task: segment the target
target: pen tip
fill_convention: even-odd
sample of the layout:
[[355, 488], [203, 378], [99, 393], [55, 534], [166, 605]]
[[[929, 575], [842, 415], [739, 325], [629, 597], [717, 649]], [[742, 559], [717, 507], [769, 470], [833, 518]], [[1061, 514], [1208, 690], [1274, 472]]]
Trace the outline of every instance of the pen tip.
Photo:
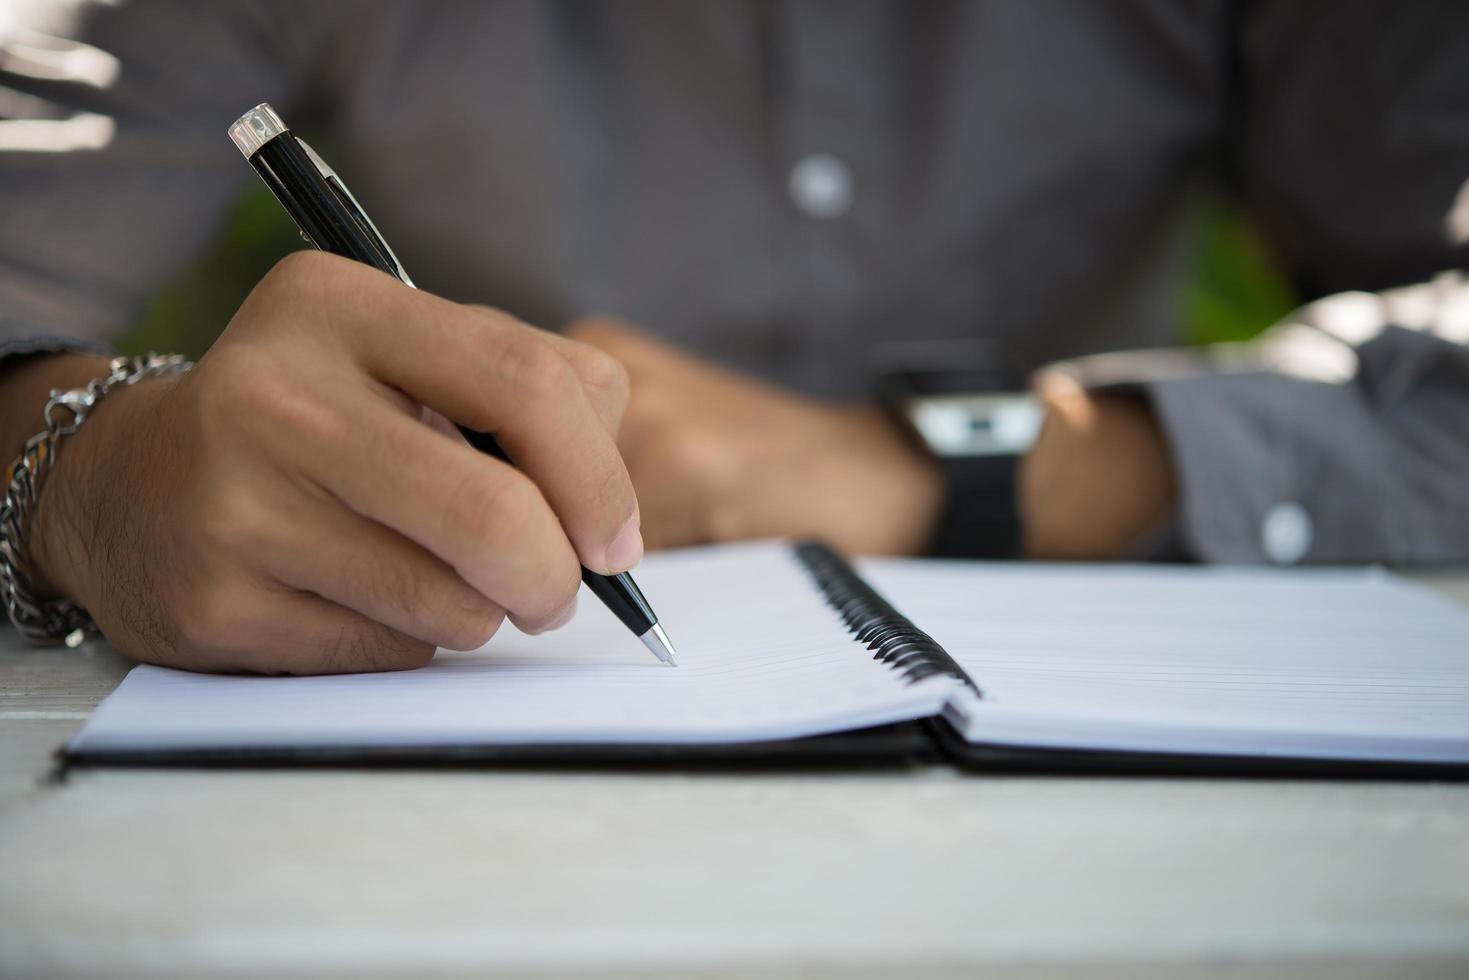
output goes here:
[[677, 666], [675, 651], [671, 642], [660, 625], [655, 623], [649, 630], [640, 636], [643, 643], [660, 661], [671, 666]]

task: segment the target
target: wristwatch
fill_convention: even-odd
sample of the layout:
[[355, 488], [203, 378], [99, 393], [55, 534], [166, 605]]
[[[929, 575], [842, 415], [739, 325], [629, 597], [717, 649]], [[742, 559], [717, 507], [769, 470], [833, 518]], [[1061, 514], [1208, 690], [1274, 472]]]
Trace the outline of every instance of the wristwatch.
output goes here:
[[949, 348], [940, 367], [934, 364], [933, 352], [878, 373], [879, 397], [887, 409], [922, 449], [938, 463], [944, 482], [944, 502], [928, 554], [939, 557], [1019, 558], [1022, 532], [1016, 492], [1019, 462], [1035, 442], [1044, 412], [1026, 386], [1023, 373], [1013, 370], [982, 347], [977, 355], [971, 346], [963, 351]]

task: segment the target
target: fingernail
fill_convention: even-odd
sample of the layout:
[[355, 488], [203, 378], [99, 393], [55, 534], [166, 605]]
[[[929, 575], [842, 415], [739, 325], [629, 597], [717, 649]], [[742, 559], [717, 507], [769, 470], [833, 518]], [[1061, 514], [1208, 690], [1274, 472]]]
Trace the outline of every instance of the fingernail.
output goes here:
[[639, 562], [644, 552], [644, 547], [637, 518], [633, 516], [624, 524], [608, 548], [606, 554], [606, 565], [611, 573], [617, 573], [631, 568]]
[[571, 621], [575, 614], [577, 609], [577, 599], [574, 594], [570, 601], [561, 612], [548, 623], [545, 628], [547, 630], [553, 630], [561, 628]]

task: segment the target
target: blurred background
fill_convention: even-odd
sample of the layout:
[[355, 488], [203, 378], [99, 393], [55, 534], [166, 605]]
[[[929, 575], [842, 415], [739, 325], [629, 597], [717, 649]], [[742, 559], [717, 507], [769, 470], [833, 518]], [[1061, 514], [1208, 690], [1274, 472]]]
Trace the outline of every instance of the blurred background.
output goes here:
[[[227, 323], [251, 287], [284, 253], [305, 247], [292, 224], [262, 184], [253, 184], [234, 210], [223, 233], [209, 253], [156, 296], [118, 347], [126, 354], [165, 349], [199, 357], [210, 338]], [[1297, 297], [1267, 243], [1259, 235], [1247, 216], [1220, 196], [1204, 198], [1195, 214], [1194, 254], [1182, 296], [1179, 340], [1190, 345], [1249, 339], [1298, 305]]]

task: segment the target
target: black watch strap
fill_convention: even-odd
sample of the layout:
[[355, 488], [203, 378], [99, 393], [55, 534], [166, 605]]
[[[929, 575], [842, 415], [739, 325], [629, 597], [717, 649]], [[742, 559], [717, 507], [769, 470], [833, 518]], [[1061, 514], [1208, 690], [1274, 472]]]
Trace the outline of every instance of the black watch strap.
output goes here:
[[945, 485], [944, 505], [929, 552], [933, 557], [956, 558], [1013, 559], [1021, 554], [1021, 525], [1016, 492], [1020, 457], [1015, 455], [951, 456], [938, 459]]

